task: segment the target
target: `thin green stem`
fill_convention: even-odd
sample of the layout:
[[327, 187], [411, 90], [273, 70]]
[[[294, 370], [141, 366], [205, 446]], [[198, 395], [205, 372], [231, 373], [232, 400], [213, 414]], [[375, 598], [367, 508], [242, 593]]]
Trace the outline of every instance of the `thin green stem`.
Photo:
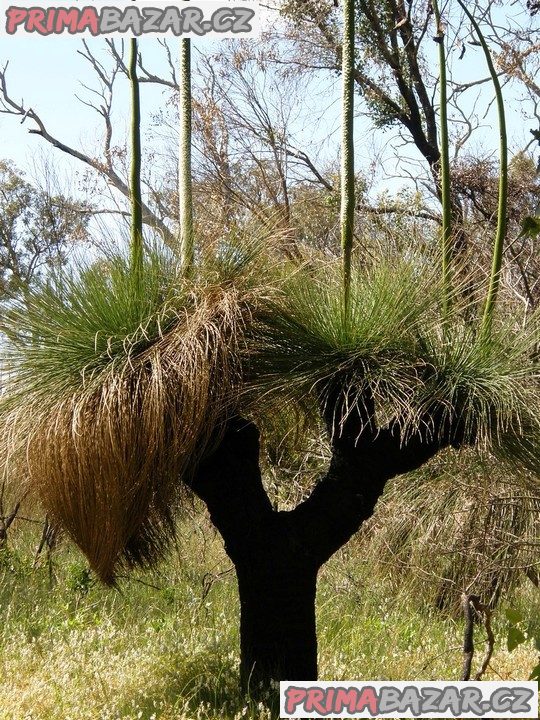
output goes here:
[[182, 38], [180, 42], [180, 100], [179, 104], [180, 122], [179, 159], [178, 172], [179, 211], [180, 233], [180, 259], [184, 276], [188, 276], [192, 273], [194, 262], [194, 238], [191, 151], [192, 116], [191, 83], [191, 39]]
[[444, 39], [445, 35], [437, 0], [432, 0], [433, 9], [437, 28], [435, 39], [438, 44], [439, 52], [440, 115], [440, 143], [441, 165], [440, 169], [441, 185], [442, 219], [441, 242], [443, 286], [443, 311], [445, 318], [449, 312], [451, 289], [452, 237], [452, 213], [450, 187], [449, 134], [448, 129], [446, 56]]
[[138, 44], [136, 39], [130, 39], [128, 69], [131, 91], [131, 156], [130, 179], [131, 219], [130, 265], [133, 278], [138, 289], [142, 280], [143, 268], [143, 233], [142, 210], [141, 179], [141, 140], [140, 129], [141, 121], [139, 81], [137, 74]]
[[490, 280], [482, 319], [481, 332], [485, 340], [490, 338], [494, 314], [500, 282], [502, 262], [507, 225], [508, 166], [508, 153], [506, 120], [503, 95], [501, 85], [485, 38], [477, 22], [462, 0], [457, 1], [469, 19], [477, 35], [483, 50], [495, 90], [497, 104], [500, 139], [500, 163], [498, 209], [497, 228], [494, 245]]
[[351, 262], [353, 243], [355, 200], [354, 149], [354, 74], [355, 40], [355, 0], [343, 0], [343, 11], [342, 78], [342, 146], [341, 169], [341, 239], [343, 258], [343, 296], [345, 315], [348, 316], [350, 301]]

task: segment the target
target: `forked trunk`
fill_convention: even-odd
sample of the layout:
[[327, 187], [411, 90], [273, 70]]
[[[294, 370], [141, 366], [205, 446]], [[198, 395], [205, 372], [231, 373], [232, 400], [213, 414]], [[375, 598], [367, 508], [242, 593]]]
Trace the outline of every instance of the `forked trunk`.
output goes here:
[[[335, 418], [343, 415], [330, 412], [326, 418], [332, 440], [332, 458], [327, 472], [316, 485], [309, 497], [291, 511], [275, 511], [263, 487], [259, 462], [259, 434], [255, 425], [239, 417], [231, 419], [215, 451], [200, 464], [191, 483], [192, 490], [207, 504], [211, 519], [223, 538], [226, 552], [234, 564], [238, 579], [241, 613], [241, 679], [244, 690], [256, 697], [268, 690], [276, 680], [312, 681], [317, 679], [317, 647], [315, 617], [315, 604], [317, 572], [335, 551], [344, 545], [372, 513], [388, 479], [419, 467], [441, 448], [457, 440], [453, 432], [432, 433], [427, 429], [402, 440], [398, 422], [380, 430], [358, 412], [349, 412], [346, 422], [339, 424]], [[372, 418], [375, 414], [367, 399], [365, 405]]]

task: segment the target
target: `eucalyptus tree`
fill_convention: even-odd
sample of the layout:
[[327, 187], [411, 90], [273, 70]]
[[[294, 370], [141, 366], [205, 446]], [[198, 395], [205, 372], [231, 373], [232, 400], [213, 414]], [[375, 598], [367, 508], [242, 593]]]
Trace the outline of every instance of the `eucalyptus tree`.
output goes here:
[[92, 209], [83, 203], [47, 187], [40, 187], [26, 179], [16, 166], [7, 161], [0, 161], [0, 303], [19, 296], [31, 287], [34, 281], [44, 274], [48, 268], [59, 267], [65, 263], [72, 248], [88, 239], [87, 225]]
[[[106, 195], [108, 200], [99, 207], [94, 207], [94, 212], [125, 215], [125, 209], [109, 205], [111, 194], [114, 200], [120, 197], [130, 201], [130, 179], [124, 168], [125, 147], [116, 143], [116, 125], [113, 120], [117, 83], [121, 72], [129, 77], [129, 68], [123, 55], [115, 51], [114, 62], [111, 68], [101, 59], [94, 56], [87, 42], [83, 40], [83, 49], [78, 52], [87, 62], [95, 75], [97, 87], [87, 89], [93, 99], [78, 98], [84, 106], [92, 108], [100, 118], [103, 130], [100, 149], [89, 148], [71, 142], [56, 131], [54, 124], [46, 121], [35, 105], [22, 99], [19, 91], [13, 92], [9, 82], [9, 62], [5, 63], [0, 69], [0, 114], [18, 118], [19, 122], [30, 135], [41, 138], [44, 144], [81, 164], [87, 173], [85, 179], [87, 185], [94, 191], [91, 198], [92, 205], [97, 205], [96, 194]], [[141, 200], [143, 222], [153, 229], [167, 244], [174, 246], [176, 238], [163, 206], [159, 201], [159, 194], [151, 192]]]
[[[482, 91], [490, 80], [489, 74], [471, 79], [462, 73], [477, 41], [470, 35], [470, 22], [458, 3], [444, 4], [444, 23], [436, 23], [441, 3], [421, 0], [362, 0], [357, 3], [355, 81], [358, 97], [358, 111], [369, 117], [375, 131], [380, 131], [381, 142], [394, 147], [395, 163], [390, 165], [392, 175], [399, 173], [404, 182], [415, 182], [418, 192], [436, 194], [441, 202], [445, 192], [450, 192], [454, 226], [450, 251], [458, 251], [466, 244], [474, 244], [474, 237], [463, 224], [462, 199], [459, 185], [446, 186], [442, 169], [446, 144], [438, 142], [438, 125], [444, 134], [445, 114], [452, 124], [449, 149], [453, 164], [469, 155], [475, 156], [479, 153], [470, 144], [481, 125], [470, 109], [473, 102], [489, 105]], [[535, 80], [539, 52], [534, 38], [538, 29], [523, 4], [510, 2], [468, 4], [472, 15], [488, 23], [485, 33], [493, 47], [498, 47], [496, 66], [504, 84], [511, 82], [515, 91], [522, 88], [531, 99], [523, 110], [528, 122], [536, 123], [535, 98], [538, 85]], [[283, 0], [279, 5], [289, 22], [285, 37], [289, 42], [286, 59], [279, 58], [277, 63], [287, 62], [293, 72], [319, 74], [325, 71], [339, 72], [341, 67], [341, 39], [337, 4], [298, 0]], [[448, 75], [448, 92], [433, 69], [438, 52], [444, 59], [443, 77]], [[447, 94], [447, 102], [436, 103], [437, 90]], [[273, 62], [270, 48], [268, 62]]]
[[[523, 330], [490, 311], [490, 333], [479, 332], [481, 317], [472, 322], [459, 287], [451, 288], [441, 278], [440, 265], [426, 257], [390, 258], [360, 269], [312, 251], [307, 266], [280, 256], [257, 239], [244, 246], [233, 236], [224, 239], [213, 257], [195, 257], [188, 275], [168, 255], [142, 250], [136, 263], [120, 255], [49, 282], [31, 293], [24, 307], [15, 305], [2, 322], [10, 337], [10, 362], [15, 371], [0, 410], [3, 442], [0, 447], [7, 471], [19, 472], [50, 514], [76, 542], [101, 580], [114, 586], [121, 568], [146, 567], [160, 560], [175, 536], [175, 516], [189, 489], [203, 501], [236, 570], [240, 602], [241, 678], [248, 691], [278, 679], [309, 680], [317, 677], [316, 590], [318, 570], [369, 518], [390, 479], [423, 466], [439, 451], [474, 446], [538, 473], [540, 450], [538, 371], [529, 353], [538, 336], [537, 317]], [[275, 509], [265, 489], [260, 459], [259, 428], [286, 406], [294, 407], [307, 424], [325, 425], [332, 451], [329, 466], [304, 500], [288, 511]], [[344, 171], [352, 132], [349, 84], [344, 82]], [[345, 0], [342, 27], [347, 45], [355, 12], [365, 5]], [[344, 257], [351, 249], [350, 227], [345, 223]], [[141, 228], [135, 202], [132, 227]], [[137, 172], [133, 173], [132, 197], [137, 198]], [[136, 75], [132, 72], [133, 98], [137, 107]], [[344, 195], [353, 191], [350, 183], [343, 183]], [[140, 282], [132, 282], [140, 267]]]
[[[360, 0], [355, 6], [355, 37], [356, 57], [353, 71], [354, 83], [375, 126], [381, 129], [400, 128], [414, 145], [427, 165], [441, 198], [441, 176], [440, 171], [441, 153], [437, 130], [437, 111], [433, 98], [433, 76], [430, 72], [426, 54], [426, 42], [430, 39], [431, 7], [422, 2]], [[297, 48], [292, 60], [297, 67], [318, 71], [322, 68], [340, 69], [341, 63], [341, 40], [338, 18], [339, 11], [332, 3], [302, 2], [287, 0], [282, 3], [284, 14], [291, 19], [290, 37]]]

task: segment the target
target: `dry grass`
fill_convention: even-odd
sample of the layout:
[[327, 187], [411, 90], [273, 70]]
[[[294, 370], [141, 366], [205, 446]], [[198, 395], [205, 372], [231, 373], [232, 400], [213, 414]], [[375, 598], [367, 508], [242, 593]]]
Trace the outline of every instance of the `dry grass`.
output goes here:
[[371, 564], [374, 571], [384, 577], [396, 591], [405, 585], [409, 591], [446, 610], [461, 614], [461, 591], [481, 596], [483, 602], [495, 604], [523, 582], [528, 583], [526, 573], [533, 578], [539, 574], [538, 553], [540, 546], [540, 494], [537, 478], [524, 474], [511, 474], [492, 457], [479, 455], [473, 450], [459, 453], [445, 451], [416, 473], [395, 478], [389, 484], [373, 518], [363, 527], [359, 536], [359, 551]]
[[172, 321], [169, 309], [166, 330], [158, 334], [148, 348], [139, 353], [126, 349], [123, 357], [111, 359], [104, 369], [85, 378], [83, 369], [78, 389], [55, 396], [30, 395], [23, 404], [9, 405], [2, 418], [10, 474], [24, 477], [52, 518], [63, 527], [86, 555], [95, 573], [110, 585], [120, 567], [146, 566], [163, 555], [164, 548], [174, 536], [174, 517], [181, 486], [180, 481], [216, 437], [220, 426], [236, 402], [240, 375], [239, 347], [249, 310], [246, 302], [235, 289], [216, 286], [191, 293]]
[[[243, 717], [270, 720], [267, 710], [247, 704], [238, 691], [238, 603], [234, 573], [219, 574], [230, 569], [220, 543], [205, 520], [198, 515], [180, 525], [180, 550], [159, 573], [139, 576], [149, 587], [134, 579], [121, 582], [121, 594], [87, 581], [82, 561], [65, 545], [55, 557], [56, 584], [50, 591], [45, 568], [30, 571], [31, 558], [22, 547], [0, 564], [0, 717], [4, 720], [239, 720]], [[325, 567], [319, 585], [318, 612], [321, 678], [328, 679], [456, 679], [460, 672], [462, 623], [422, 607], [421, 599], [397, 593], [389, 597], [387, 585], [376, 579], [351, 546]], [[506, 625], [502, 611], [495, 616], [497, 644], [488, 678], [525, 679], [536, 662], [535, 648], [527, 644], [510, 654], [504, 649]], [[532, 618], [538, 611], [527, 594], [520, 601]], [[483, 639], [480, 629], [477, 635], [479, 665]]]

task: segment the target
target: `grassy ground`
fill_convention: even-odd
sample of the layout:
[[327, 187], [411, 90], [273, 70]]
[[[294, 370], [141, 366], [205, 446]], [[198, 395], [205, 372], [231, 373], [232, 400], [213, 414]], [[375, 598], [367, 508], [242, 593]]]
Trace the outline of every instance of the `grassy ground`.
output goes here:
[[[46, 562], [33, 569], [31, 548], [36, 539], [19, 532], [10, 550], [0, 555], [0, 720], [154, 720], [264, 718], [269, 714], [260, 706], [247, 706], [237, 690], [238, 658], [238, 604], [234, 577], [218, 539], [201, 518], [184, 522], [178, 549], [157, 573], [122, 580], [120, 592], [103, 589], [87, 574], [84, 560], [65, 542], [54, 556], [54, 580], [51, 584]], [[321, 576], [318, 601], [320, 672], [322, 679], [458, 679], [461, 665], [461, 623], [421, 607], [418, 599], [404, 592], [398, 597], [387, 597], [383, 580], [375, 581], [351, 547], [332, 560]], [[504, 648], [505, 622], [495, 617], [498, 645], [487, 677], [525, 679], [537, 660], [533, 647], [523, 646], [510, 655]], [[538, 611], [528, 597], [519, 601], [533, 617]]]

